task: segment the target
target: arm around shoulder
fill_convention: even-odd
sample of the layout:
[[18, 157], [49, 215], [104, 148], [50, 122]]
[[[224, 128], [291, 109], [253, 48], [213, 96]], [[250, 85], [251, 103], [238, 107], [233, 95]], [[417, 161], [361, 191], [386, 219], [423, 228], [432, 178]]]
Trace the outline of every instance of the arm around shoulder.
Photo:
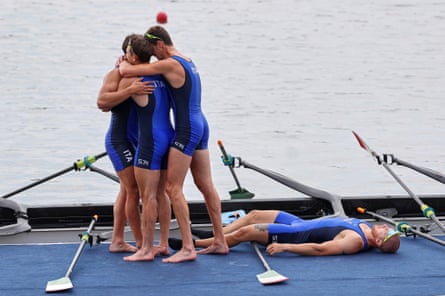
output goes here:
[[105, 112], [111, 110], [115, 106], [121, 103], [133, 95], [141, 95], [148, 94], [152, 93], [155, 87], [148, 81], [142, 82], [140, 78], [129, 79], [124, 87], [120, 87], [120, 83], [122, 78], [119, 73], [118, 69], [114, 69], [104, 78], [104, 82], [101, 88], [98, 96], [97, 103], [98, 108]]

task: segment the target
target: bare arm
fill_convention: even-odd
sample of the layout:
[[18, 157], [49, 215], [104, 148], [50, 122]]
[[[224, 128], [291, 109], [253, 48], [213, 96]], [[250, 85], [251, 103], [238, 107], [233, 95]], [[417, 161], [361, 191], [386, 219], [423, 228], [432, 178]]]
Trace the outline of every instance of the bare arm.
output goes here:
[[133, 65], [129, 63], [126, 61], [122, 61], [119, 66], [119, 70], [120, 74], [124, 77], [131, 77], [147, 75], [153, 75], [164, 74], [165, 71], [159, 61], [148, 64], [143, 64]]
[[172, 58], [169, 58], [162, 60], [151, 63], [147, 63], [135, 65], [133, 65], [123, 60], [119, 65], [119, 70], [120, 74], [124, 77], [130, 77], [156, 75], [163, 75], [168, 82], [174, 87], [178, 87], [182, 86], [185, 80], [185, 73], [183, 68], [180, 63]]
[[97, 100], [97, 104], [98, 108], [105, 112], [111, 110], [115, 106], [126, 100], [129, 97], [133, 95], [138, 95], [149, 94], [153, 92], [154, 88], [149, 81], [147, 82], [142, 82], [140, 78], [135, 78], [134, 82], [123, 88], [119, 89], [119, 84], [122, 78], [119, 73], [118, 69], [114, 69], [105, 76], [104, 81], [99, 93]]
[[359, 252], [363, 247], [363, 243], [360, 237], [350, 236], [346, 236], [340, 239], [336, 239], [322, 243], [307, 243], [297, 244], [277, 243], [273, 243], [268, 246], [266, 250], [268, 254], [272, 255], [286, 251], [306, 256], [327, 256], [331, 255], [352, 254]]

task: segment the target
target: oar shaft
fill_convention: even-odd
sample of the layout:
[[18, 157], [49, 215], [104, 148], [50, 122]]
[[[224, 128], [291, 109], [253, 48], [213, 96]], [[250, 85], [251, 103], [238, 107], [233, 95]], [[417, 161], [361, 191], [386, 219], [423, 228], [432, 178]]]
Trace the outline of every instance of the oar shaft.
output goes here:
[[419, 205], [420, 206], [423, 204], [419, 197], [407, 187], [407, 186], [394, 172], [387, 164], [383, 162], [382, 164], [383, 166], [401, 186]]
[[[236, 175], [232, 166], [228, 166], [231, 173], [234, 179], [239, 190], [242, 191], [242, 189], [239, 181]], [[227, 153], [221, 140], [218, 141], [218, 146], [219, 146], [225, 160], [229, 160], [229, 157]]]
[[[419, 206], [421, 210], [427, 218], [431, 219], [444, 233], [445, 231], [445, 227], [440, 221], [435, 214], [433, 209], [429, 208], [426, 204], [424, 204], [420, 198], [412, 191], [410, 189], [394, 172], [385, 162], [382, 162], [383, 167], [389, 172], [392, 176], [401, 186], [416, 202]], [[427, 214], [422, 210], [426, 208], [430, 209]]]
[[393, 162], [398, 164], [399, 165], [409, 168], [429, 177], [435, 180], [445, 184], [445, 177], [444, 175], [440, 173], [430, 169], [417, 166], [396, 158], [393, 158]]
[[83, 167], [88, 164], [88, 165], [93, 162], [106, 155], [108, 154], [104, 152], [95, 156], [89, 156], [84, 158], [84, 160], [80, 160], [76, 161], [73, 165], [53, 174], [50, 175], [23, 187], [2, 196], [2, 198], [7, 198], [22, 192], [26, 190], [48, 181], [69, 172], [73, 170], [77, 170]]
[[[375, 218], [386, 222], [398, 228], [398, 226], [403, 223], [400, 223], [396, 222], [393, 220], [387, 217], [383, 216], [371, 211], [369, 211], [363, 208], [358, 208], [357, 211], [362, 214], [368, 214]], [[445, 241], [441, 240], [437, 238], [422, 232], [412, 228], [411, 226], [405, 223], [402, 224], [409, 226], [408, 227], [407, 232], [409, 232], [414, 233], [414, 234], [439, 244], [443, 246], [445, 246]]]
[[22, 192], [26, 190], [34, 187], [45, 182], [62, 175], [75, 169], [73, 168], [75, 167], [71, 166], [70, 167], [48, 176], [32, 183], [7, 194], [3, 195], [2, 198], [8, 198], [12, 196]]
[[89, 168], [92, 171], [100, 174], [118, 183], [120, 183], [120, 181], [119, 177], [115, 175], [97, 167], [93, 165], [90, 165]]
[[435, 214], [434, 211], [425, 204], [422, 201], [415, 193], [410, 190], [407, 186], [393, 171], [387, 164], [383, 162], [382, 164], [384, 167], [393, 177], [405, 190], [417, 203], [420, 207], [422, 211], [422, 213], [424, 208], [429, 208], [430, 210], [428, 215], [423, 214], [431, 219], [444, 233], [445, 231], [445, 227], [440, 221]]
[[256, 166], [240, 159], [240, 164], [246, 168], [253, 170], [266, 176], [290, 188], [305, 194], [309, 196], [314, 197], [324, 198], [329, 200], [333, 198], [334, 195], [328, 192], [314, 188], [298, 182], [288, 177], [276, 172], [267, 169], [263, 169]]
[[254, 249], [261, 261], [263, 265], [268, 271], [271, 270], [271, 269], [267, 262], [258, 248], [257, 244], [255, 244], [257, 243], [252, 241], [251, 243]]
[[98, 215], [94, 215], [86, 232], [83, 233], [81, 239], [81, 243], [78, 248], [74, 257], [66, 273], [65, 277], [69, 277], [73, 270], [85, 246], [88, 242], [92, 231], [98, 218]]

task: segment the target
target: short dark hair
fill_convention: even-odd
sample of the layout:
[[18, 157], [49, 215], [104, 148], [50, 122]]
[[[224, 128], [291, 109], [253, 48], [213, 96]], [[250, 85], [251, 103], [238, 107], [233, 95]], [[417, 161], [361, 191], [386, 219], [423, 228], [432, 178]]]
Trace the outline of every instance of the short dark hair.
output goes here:
[[124, 40], [122, 44], [122, 50], [125, 55], [127, 48], [130, 41], [130, 39], [131, 39], [138, 35], [136, 34], [129, 34], [131, 35], [127, 35]]
[[149, 28], [144, 36], [151, 43], [155, 43], [159, 40], [163, 41], [167, 46], [173, 46], [173, 43], [171, 38], [169, 34], [166, 29], [161, 26], [154, 26]]
[[152, 55], [152, 51], [148, 41], [145, 39], [143, 35], [141, 35], [137, 34], [130, 39], [132, 43], [129, 43], [134, 54], [138, 57], [140, 62], [143, 63], [149, 62]]

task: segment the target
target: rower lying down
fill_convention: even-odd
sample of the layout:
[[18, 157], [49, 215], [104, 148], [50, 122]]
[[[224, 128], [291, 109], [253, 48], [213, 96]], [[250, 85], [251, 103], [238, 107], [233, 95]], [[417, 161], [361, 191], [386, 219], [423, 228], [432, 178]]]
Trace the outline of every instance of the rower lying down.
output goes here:
[[[267, 246], [266, 252], [270, 255], [285, 252], [289, 252], [309, 256], [326, 256], [331, 255], [354, 254], [373, 248], [378, 248], [384, 253], [394, 253], [400, 248], [400, 233], [386, 224], [372, 224], [356, 218], [330, 217], [311, 220], [305, 220], [286, 212], [273, 210], [254, 210], [223, 228], [228, 245], [232, 247], [242, 242], [254, 241]], [[193, 233], [200, 238], [194, 241], [196, 248], [204, 248], [212, 244], [213, 240], [211, 231], [205, 231], [193, 229]], [[182, 247], [180, 239], [169, 238], [170, 247], [177, 250]]]

